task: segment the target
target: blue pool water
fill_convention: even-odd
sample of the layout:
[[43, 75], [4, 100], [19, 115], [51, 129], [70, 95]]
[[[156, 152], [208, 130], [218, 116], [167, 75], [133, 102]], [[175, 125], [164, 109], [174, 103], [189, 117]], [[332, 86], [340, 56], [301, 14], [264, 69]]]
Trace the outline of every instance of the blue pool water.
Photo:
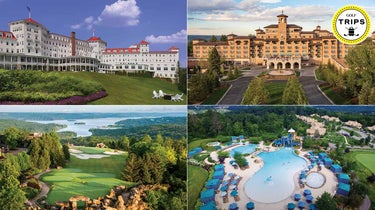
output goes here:
[[236, 151], [237, 152], [241, 154], [250, 154], [254, 152], [257, 146], [256, 144], [248, 144], [248, 145], [236, 147], [237, 148], [232, 149], [230, 155], [233, 157]]
[[294, 179], [294, 175], [298, 172], [302, 170], [307, 167], [307, 162], [302, 158], [298, 156], [294, 153], [293, 149], [289, 148], [284, 148], [274, 152], [261, 152], [258, 156], [262, 158], [264, 162], [264, 166], [247, 181], [244, 186], [244, 190], [247, 196], [256, 201], [264, 203], [273, 203], [281, 201], [285, 199], [291, 195], [294, 191], [295, 187]]

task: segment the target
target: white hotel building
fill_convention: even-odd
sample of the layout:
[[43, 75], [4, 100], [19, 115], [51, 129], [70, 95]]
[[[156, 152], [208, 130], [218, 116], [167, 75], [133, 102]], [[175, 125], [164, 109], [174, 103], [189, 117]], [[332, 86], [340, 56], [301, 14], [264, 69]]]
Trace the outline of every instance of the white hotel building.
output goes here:
[[86, 71], [106, 73], [146, 71], [152, 72], [154, 77], [169, 78], [173, 79], [177, 78], [177, 72], [179, 57], [179, 48], [172, 47], [166, 51], [150, 51], [148, 42], [142, 41], [127, 48], [107, 48], [107, 43], [98, 37], [94, 36], [86, 40], [81, 40], [76, 38], [75, 32], [71, 32], [71, 36], [67, 36], [49, 32], [47, 28], [42, 25], [31, 18], [8, 23], [10, 31], [0, 31], [0, 68], [9, 69], [56, 71]]

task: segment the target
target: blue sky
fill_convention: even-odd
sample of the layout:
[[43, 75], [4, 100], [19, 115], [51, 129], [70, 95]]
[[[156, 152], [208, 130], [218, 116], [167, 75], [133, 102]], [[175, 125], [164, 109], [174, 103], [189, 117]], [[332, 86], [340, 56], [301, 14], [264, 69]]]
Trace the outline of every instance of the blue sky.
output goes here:
[[160, 0], [156, 1], [152, 0], [63, 0], [59, 1], [51, 0], [0, 0], [0, 30], [9, 30], [8, 22], [28, 18], [27, 5], [31, 8], [32, 14], [32, 18], [45, 26], [52, 32], [70, 36], [70, 31], [75, 31], [79, 39], [88, 40], [92, 35], [95, 29], [95, 35], [100, 37], [107, 42], [108, 47], [127, 47], [133, 44], [138, 43], [142, 40], [147, 40], [151, 43], [150, 47], [152, 51], [166, 50], [173, 46], [177, 46], [180, 50], [180, 60], [181, 66], [186, 66], [186, 0]]
[[187, 113], [187, 107], [179, 105], [163, 106], [144, 105], [138, 106], [140, 105], [126, 105], [128, 106], [112, 105], [105, 106], [97, 105], [66, 105], [62, 106], [56, 105], [55, 106], [51, 105], [17, 105], [2, 105], [0, 108], [0, 112], [49, 112], [72, 113], [83, 113], [87, 112], [92, 113], [135, 113], [133, 112], [142, 113]]
[[[371, 25], [374, 26], [375, 22], [375, 0], [282, 0], [209, 0], [205, 1], [197, 0], [188, 0], [188, 34], [193, 35], [217, 35], [233, 33], [239, 35], [244, 35], [255, 34], [255, 30], [264, 27], [268, 25], [277, 23], [277, 17], [282, 11], [289, 16], [288, 23], [296, 24], [302, 26], [304, 30], [313, 30], [318, 25], [327, 30], [332, 31], [331, 20], [336, 10], [345, 5], [350, 4], [354, 4], [363, 7], [371, 17]], [[375, 29], [373, 26], [371, 32]]]

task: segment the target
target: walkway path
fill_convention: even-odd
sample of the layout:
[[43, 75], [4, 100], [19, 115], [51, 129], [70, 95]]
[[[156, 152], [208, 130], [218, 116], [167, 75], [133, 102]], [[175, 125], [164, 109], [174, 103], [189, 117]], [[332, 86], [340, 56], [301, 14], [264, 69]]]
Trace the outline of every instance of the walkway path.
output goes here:
[[362, 204], [359, 209], [360, 210], [369, 210], [371, 206], [371, 202], [367, 194]]
[[218, 103], [220, 105], [239, 105], [241, 102], [244, 94], [248, 86], [252, 79], [267, 69], [264, 69], [264, 67], [254, 67], [249, 71], [247, 71], [243, 72], [243, 76], [231, 82], [231, 87], [223, 97]]
[[332, 105], [333, 103], [319, 90], [318, 85], [322, 84], [324, 82], [318, 81], [316, 80], [314, 72], [317, 67], [304, 67], [302, 71], [301, 69], [301, 74], [299, 80], [303, 86], [303, 90], [304, 89], [310, 105]]
[[33, 207], [39, 207], [37, 203], [37, 199], [38, 200], [43, 197], [47, 195], [50, 189], [49, 189], [48, 185], [41, 181], [39, 180], [40, 176], [51, 171], [50, 169], [47, 170], [34, 176], [37, 180], [38, 179], [41, 186], [41, 191], [37, 196], [30, 200], [29, 201]]

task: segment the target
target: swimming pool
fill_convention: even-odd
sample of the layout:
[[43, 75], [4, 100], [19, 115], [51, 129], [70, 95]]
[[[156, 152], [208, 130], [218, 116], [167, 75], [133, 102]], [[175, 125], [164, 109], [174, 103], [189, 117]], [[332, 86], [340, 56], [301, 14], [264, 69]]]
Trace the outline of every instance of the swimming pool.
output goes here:
[[323, 186], [325, 182], [325, 176], [323, 174], [316, 172], [312, 172], [308, 174], [306, 178], [306, 183], [309, 187], [314, 188], [319, 188]]
[[296, 155], [292, 148], [283, 148], [274, 152], [261, 152], [258, 156], [262, 158], [264, 162], [264, 166], [247, 181], [244, 186], [244, 191], [248, 197], [256, 201], [264, 203], [273, 203], [281, 201], [287, 198], [293, 193], [295, 188], [294, 177], [295, 174], [303, 169], [307, 167], [307, 162], [302, 158]]
[[254, 152], [257, 146], [256, 144], [247, 144], [249, 145], [241, 146], [237, 147], [231, 150], [231, 153], [230, 153], [232, 157], [234, 156], [235, 152], [237, 152], [241, 154], [250, 154]]

